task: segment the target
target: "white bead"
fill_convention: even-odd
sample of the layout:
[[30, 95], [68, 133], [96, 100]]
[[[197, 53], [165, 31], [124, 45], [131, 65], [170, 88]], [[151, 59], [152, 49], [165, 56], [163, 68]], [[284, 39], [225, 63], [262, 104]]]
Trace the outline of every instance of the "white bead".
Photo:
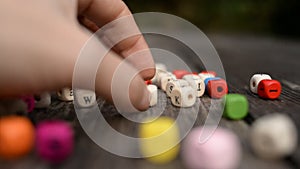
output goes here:
[[186, 86], [178, 89], [174, 89], [172, 92], [171, 99], [171, 101], [174, 106], [183, 107], [189, 107], [193, 106], [196, 100], [196, 95], [193, 88], [190, 86]]
[[213, 74], [207, 73], [199, 73], [198, 76], [204, 81], [206, 78], [215, 77]]
[[38, 95], [39, 99], [38, 98], [37, 100], [35, 96], [35, 106], [37, 108], [44, 108], [48, 107], [51, 103], [51, 94], [48, 92], [44, 92]]
[[158, 93], [157, 86], [153, 85], [147, 85], [147, 88], [150, 93], [150, 106], [153, 106], [157, 104], [158, 97]]
[[250, 142], [254, 152], [259, 156], [268, 159], [278, 159], [286, 156], [291, 154], [295, 150], [297, 146], [297, 131], [296, 127], [293, 122], [288, 116], [281, 114], [270, 114], [256, 120], [252, 126], [250, 136]]
[[153, 78], [152, 79], [151, 78], [152, 84], [159, 85], [159, 80], [161, 76], [167, 74], [167, 71], [159, 70], [161, 69], [156, 69], [156, 72]]
[[265, 74], [254, 74], [251, 79], [250, 82], [250, 89], [252, 92], [257, 94], [257, 88], [259, 84], [259, 83], [261, 80], [265, 80], [266, 79], [271, 80], [271, 77], [269, 75]]
[[197, 98], [198, 97], [200, 97], [204, 94], [205, 90], [205, 87], [204, 80], [199, 77], [199, 76], [191, 74], [183, 76], [183, 79], [187, 81], [192, 88], [193, 88], [196, 93]]
[[73, 90], [70, 88], [62, 88], [61, 90], [57, 92], [58, 98], [63, 101], [73, 101], [74, 97], [73, 96]]
[[156, 70], [161, 70], [166, 72], [167, 70], [167, 68], [165, 64], [159, 63], [157, 63], [155, 64]]
[[187, 81], [182, 79], [177, 79], [179, 80], [172, 80], [167, 83], [166, 89], [166, 93], [168, 97], [171, 97], [172, 93], [173, 90], [176, 89], [180, 89], [180, 88], [185, 86], [189, 86], [188, 82]]
[[80, 89], [76, 89], [75, 91], [74, 89], [75, 100], [77, 104], [81, 107], [90, 107], [96, 104], [96, 96], [95, 92], [94, 92], [90, 90]]
[[172, 80], [176, 80], [176, 79], [175, 75], [168, 73], [164, 74], [161, 74], [158, 81], [158, 86], [164, 91], [166, 91], [166, 87], [168, 82]]

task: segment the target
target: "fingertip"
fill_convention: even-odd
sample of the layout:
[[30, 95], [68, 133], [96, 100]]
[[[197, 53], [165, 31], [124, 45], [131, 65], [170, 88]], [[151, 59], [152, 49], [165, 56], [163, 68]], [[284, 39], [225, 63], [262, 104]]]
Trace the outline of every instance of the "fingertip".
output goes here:
[[148, 68], [150, 69], [146, 69], [140, 72], [141, 78], [142, 76], [144, 80], [149, 80], [153, 78], [156, 72], [155, 68]]
[[130, 88], [130, 99], [132, 104], [136, 109], [140, 111], [144, 111], [148, 109], [150, 104], [150, 94], [147, 88], [147, 87], [144, 82], [141, 78], [142, 77], [138, 76], [133, 81]]

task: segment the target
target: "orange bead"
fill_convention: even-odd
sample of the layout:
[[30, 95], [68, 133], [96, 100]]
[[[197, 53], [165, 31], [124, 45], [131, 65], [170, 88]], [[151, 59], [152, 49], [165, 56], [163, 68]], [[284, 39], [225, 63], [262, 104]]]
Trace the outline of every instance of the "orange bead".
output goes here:
[[15, 159], [25, 155], [31, 151], [34, 145], [34, 139], [35, 134], [34, 127], [30, 120], [24, 117], [14, 116], [8, 116], [10, 117], [6, 117], [0, 118], [0, 157], [4, 159]]

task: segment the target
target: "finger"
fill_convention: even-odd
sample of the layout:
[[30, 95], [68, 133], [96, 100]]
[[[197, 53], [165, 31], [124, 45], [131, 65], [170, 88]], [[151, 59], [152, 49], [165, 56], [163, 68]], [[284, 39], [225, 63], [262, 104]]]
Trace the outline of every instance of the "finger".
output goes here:
[[[90, 20], [94, 22], [99, 28], [106, 24], [119, 18], [126, 16], [131, 16], [131, 13], [128, 8], [123, 1], [119, 0], [92, 0], [88, 1], [80, 0], [79, 3], [79, 13], [85, 16]], [[128, 22], [117, 24], [113, 26], [115, 29], [110, 29], [110, 33], [106, 37], [110, 39], [120, 39], [113, 36], [117, 36], [120, 31], [125, 33], [128, 31], [137, 30], [139, 33], [139, 35], [133, 36], [125, 39], [120, 42], [117, 42], [113, 49], [118, 53], [125, 58], [141, 50], [148, 50], [148, 45], [143, 37], [140, 33], [136, 24], [132, 18], [132, 22]], [[149, 79], [153, 77], [155, 72], [153, 59], [150, 50], [149, 50], [148, 54], [145, 54], [135, 59], [132, 59], [131, 62], [137, 69], [141, 69], [146, 65], [153, 68], [146, 69], [141, 72], [142, 78]], [[116, 30], [113, 33], [112, 30]]]

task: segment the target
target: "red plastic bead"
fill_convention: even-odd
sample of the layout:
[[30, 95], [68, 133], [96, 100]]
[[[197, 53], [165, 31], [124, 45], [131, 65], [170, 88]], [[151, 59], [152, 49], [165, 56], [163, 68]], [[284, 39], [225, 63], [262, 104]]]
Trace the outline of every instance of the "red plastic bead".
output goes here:
[[210, 71], [204, 70], [206, 71], [202, 71], [201, 73], [206, 74], [211, 74], [215, 76], [217, 76], [217, 73], [214, 71]]
[[176, 77], [178, 79], [182, 79], [183, 76], [191, 73], [185, 70], [175, 70], [172, 72]]
[[152, 84], [152, 81], [151, 80], [147, 80], [146, 79], [145, 84], [148, 85]]
[[261, 80], [258, 86], [258, 95], [263, 98], [270, 99], [275, 99], [279, 97], [281, 93], [281, 85], [279, 81], [275, 80]]
[[224, 96], [224, 95], [228, 93], [228, 87], [226, 81], [222, 79], [217, 79], [219, 80], [210, 80], [208, 83], [207, 87], [208, 87], [207, 91], [211, 98], [220, 98]]
[[19, 97], [27, 104], [27, 110], [28, 112], [32, 112], [35, 106], [35, 99], [33, 95], [26, 95], [28, 96], [23, 96]]

